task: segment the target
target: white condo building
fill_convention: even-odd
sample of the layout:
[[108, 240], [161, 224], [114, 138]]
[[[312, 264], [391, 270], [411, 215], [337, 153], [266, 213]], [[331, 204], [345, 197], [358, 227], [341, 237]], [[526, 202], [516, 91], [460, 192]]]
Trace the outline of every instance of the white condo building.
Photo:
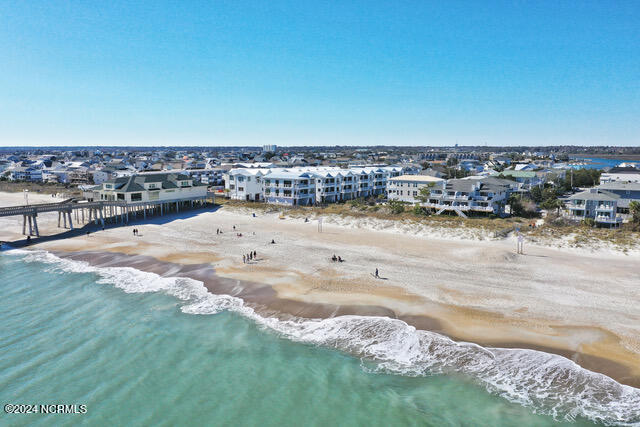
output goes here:
[[239, 200], [264, 201], [271, 203], [294, 205], [311, 205], [319, 203], [330, 203], [364, 197], [386, 194], [387, 180], [405, 173], [411, 173], [415, 169], [398, 166], [383, 166], [381, 167], [359, 167], [344, 169], [336, 167], [312, 167], [257, 169], [233, 169], [228, 172], [225, 182], [226, 191], [230, 198]]

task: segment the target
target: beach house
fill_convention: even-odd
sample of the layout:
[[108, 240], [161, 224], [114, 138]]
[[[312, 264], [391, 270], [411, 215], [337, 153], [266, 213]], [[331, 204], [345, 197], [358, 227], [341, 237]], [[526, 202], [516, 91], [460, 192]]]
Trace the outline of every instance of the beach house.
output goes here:
[[624, 220], [625, 215], [629, 213], [629, 204], [633, 201], [640, 202], [640, 182], [630, 182], [613, 181], [609, 182], [603, 183], [598, 186], [598, 190], [604, 191], [619, 196], [616, 206], [617, 207], [616, 212], [622, 215]]
[[498, 179], [491, 177], [477, 179], [452, 179], [436, 182], [431, 186], [428, 201], [420, 205], [433, 209], [437, 215], [448, 212], [454, 212], [460, 216], [466, 217], [468, 213], [496, 214], [501, 216], [504, 212], [504, 207], [511, 192], [510, 186]]
[[597, 188], [591, 188], [572, 195], [566, 200], [566, 207], [569, 213], [569, 218], [577, 220], [583, 220], [589, 218], [593, 219], [598, 225], [619, 226], [623, 221], [622, 216], [618, 214], [618, 203], [621, 197], [617, 194]]

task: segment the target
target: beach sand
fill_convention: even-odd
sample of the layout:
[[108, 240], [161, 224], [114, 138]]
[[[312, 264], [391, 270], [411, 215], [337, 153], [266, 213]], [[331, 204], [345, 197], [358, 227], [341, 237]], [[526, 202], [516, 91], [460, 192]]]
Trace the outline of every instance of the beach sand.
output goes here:
[[[239, 296], [267, 313], [280, 316], [327, 317], [345, 314], [380, 315], [399, 318], [419, 328], [439, 332], [455, 339], [489, 346], [538, 349], [563, 355], [593, 371], [605, 373], [620, 382], [638, 387], [640, 382], [640, 258], [636, 253], [625, 254], [608, 251], [586, 251], [525, 245], [525, 255], [515, 255], [515, 240], [454, 240], [392, 229], [387, 231], [351, 226], [341, 219], [339, 226], [326, 219], [321, 233], [316, 220], [306, 222], [298, 218], [279, 219], [278, 213], [257, 213], [257, 218], [244, 209], [221, 207], [141, 220], [124, 227], [108, 225], [106, 230], [38, 243], [31, 246], [100, 265], [125, 265], [166, 275], [183, 275], [203, 281], [212, 292]], [[0, 240], [10, 241], [21, 239], [21, 217], [0, 218]], [[56, 214], [42, 214], [38, 219], [42, 235], [59, 233]], [[22, 195], [1, 193], [0, 205], [21, 204]], [[258, 258], [247, 264], [242, 263], [242, 255], [255, 250]], [[340, 255], [346, 262], [331, 262], [332, 254]], [[132, 228], [140, 229], [140, 237], [133, 237]], [[376, 267], [380, 272], [380, 279], [373, 276]], [[46, 195], [42, 202], [49, 202], [53, 199]], [[215, 234], [219, 227], [225, 233]]]

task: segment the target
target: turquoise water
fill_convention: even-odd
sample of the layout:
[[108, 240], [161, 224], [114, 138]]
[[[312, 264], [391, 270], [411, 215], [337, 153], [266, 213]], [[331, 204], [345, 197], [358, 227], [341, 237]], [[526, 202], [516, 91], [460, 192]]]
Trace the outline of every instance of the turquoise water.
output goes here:
[[[216, 299], [214, 303], [195, 297], [196, 291], [182, 289], [194, 284], [128, 270], [95, 271], [88, 267], [55, 261], [49, 254], [11, 255], [5, 252], [0, 255], [0, 398], [2, 404], [86, 404], [87, 414], [0, 414], [1, 425], [69, 425], [73, 424], [112, 425], [433, 425], [541, 426], [561, 424], [549, 415], [536, 415], [533, 411], [555, 413], [557, 419], [572, 425], [591, 425], [576, 408], [562, 412], [559, 406], [547, 406], [543, 397], [527, 407], [508, 401], [504, 393], [487, 391], [487, 385], [468, 374], [433, 374], [408, 370], [401, 376], [396, 365], [363, 360], [337, 348], [352, 350], [335, 337], [319, 346], [309, 339], [298, 343], [286, 329], [275, 322], [262, 321], [249, 310], [239, 310], [231, 298]], [[614, 421], [640, 422], [623, 401], [619, 415], [610, 414]], [[636, 399], [636, 389], [623, 388]], [[321, 333], [316, 322], [314, 334]]]

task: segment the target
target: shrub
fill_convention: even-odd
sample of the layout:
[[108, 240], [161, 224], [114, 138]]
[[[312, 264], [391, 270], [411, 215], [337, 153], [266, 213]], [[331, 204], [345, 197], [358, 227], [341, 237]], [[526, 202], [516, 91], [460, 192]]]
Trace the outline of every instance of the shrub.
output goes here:
[[390, 201], [388, 204], [390, 210], [392, 214], [396, 214], [397, 215], [403, 213], [405, 210], [405, 204], [404, 202], [396, 201]]
[[582, 225], [590, 227], [594, 227], [595, 225], [595, 220], [591, 218], [586, 218], [581, 221], [581, 223]]
[[412, 213], [417, 216], [428, 216], [429, 214], [429, 212], [424, 207], [417, 205], [412, 209]]

